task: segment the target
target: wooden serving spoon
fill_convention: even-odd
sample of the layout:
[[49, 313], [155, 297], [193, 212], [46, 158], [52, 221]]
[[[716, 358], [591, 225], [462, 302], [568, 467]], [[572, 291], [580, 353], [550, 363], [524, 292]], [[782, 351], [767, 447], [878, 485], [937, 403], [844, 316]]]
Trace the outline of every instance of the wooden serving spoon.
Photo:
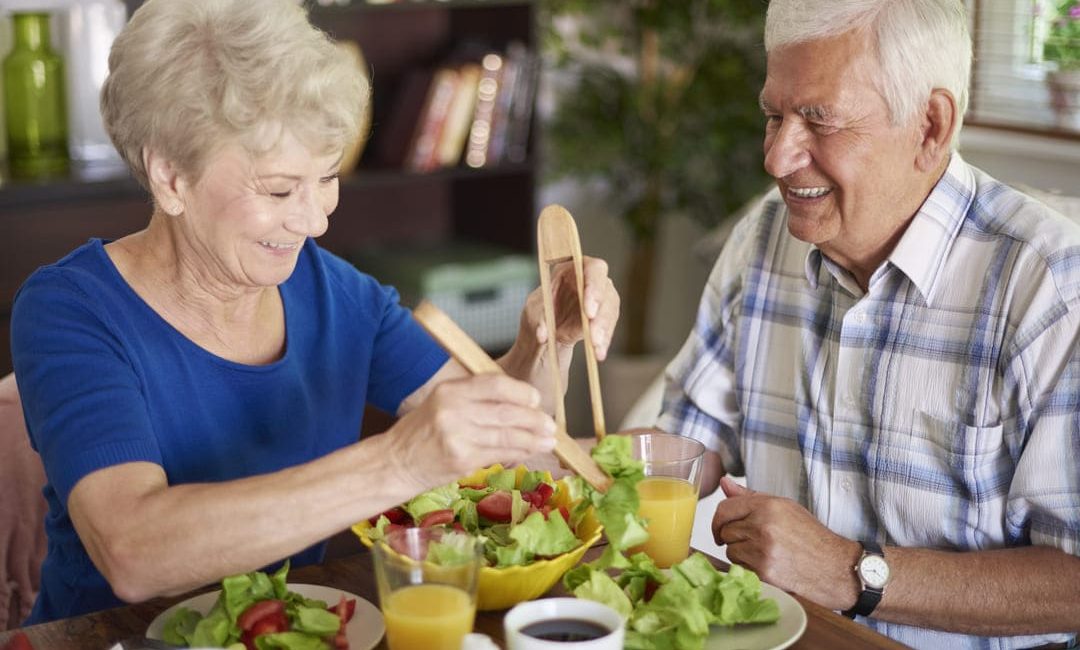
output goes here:
[[[504, 372], [501, 367], [452, 320], [447, 314], [425, 299], [414, 309], [413, 316], [432, 336], [445, 349], [472, 374], [496, 374]], [[564, 423], [557, 425], [555, 454], [567, 467], [579, 475], [597, 490], [604, 491], [610, 486], [611, 480], [588, 454], [567, 434]]]

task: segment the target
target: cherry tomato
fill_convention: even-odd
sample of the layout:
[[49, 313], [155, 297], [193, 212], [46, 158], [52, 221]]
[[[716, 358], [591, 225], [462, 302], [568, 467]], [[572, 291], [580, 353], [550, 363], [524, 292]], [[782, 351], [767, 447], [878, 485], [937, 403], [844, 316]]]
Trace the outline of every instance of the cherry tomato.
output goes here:
[[497, 491], [482, 498], [477, 504], [477, 510], [479, 515], [493, 522], [506, 523], [511, 521], [512, 517], [512, 507], [513, 501], [511, 493], [506, 491]]
[[251, 630], [258, 621], [270, 615], [278, 613], [283, 613], [285, 605], [283, 601], [279, 600], [264, 600], [252, 604], [238, 617], [237, 624], [240, 629], [246, 631]]
[[547, 503], [554, 493], [554, 488], [550, 485], [546, 483], [539, 483], [535, 489], [535, 492], [541, 497], [541, 502], [538, 507]]
[[422, 527], [428, 527], [452, 523], [454, 519], [454, 514], [452, 509], [443, 509], [427, 513], [421, 520], [419, 526]]

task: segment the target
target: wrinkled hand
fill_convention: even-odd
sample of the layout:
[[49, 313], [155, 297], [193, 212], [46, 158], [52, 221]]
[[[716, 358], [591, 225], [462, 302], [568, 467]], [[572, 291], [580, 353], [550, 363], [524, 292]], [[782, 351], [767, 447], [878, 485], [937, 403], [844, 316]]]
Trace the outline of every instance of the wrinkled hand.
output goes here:
[[[604, 360], [619, 316], [620, 299], [612, 281], [608, 276], [608, 265], [604, 260], [585, 256], [583, 260], [584, 292], [585, 311], [589, 321], [594, 349], [597, 359]], [[585, 337], [581, 321], [575, 277], [571, 261], [555, 265], [551, 274], [556, 332], [556, 340], [561, 346], [571, 347]], [[542, 286], [529, 295], [521, 319], [521, 334], [533, 333], [537, 345], [542, 346], [548, 341], [548, 333], [543, 310]]]
[[858, 588], [853, 568], [861, 553], [860, 543], [836, 535], [795, 501], [749, 490], [724, 476], [721, 486], [728, 498], [720, 502], [713, 517], [712, 530], [717, 544], [726, 546], [729, 560], [755, 571], [761, 579], [785, 590], [796, 593], [832, 609], [846, 609], [854, 604]]
[[540, 393], [527, 383], [502, 375], [490, 374], [446, 381], [436, 386], [426, 400], [399, 420], [390, 430], [393, 440], [392, 459], [406, 484], [415, 487], [417, 493], [450, 482], [475, 470], [495, 463], [510, 464], [553, 449], [555, 444], [555, 424], [552, 418], [540, 409]]

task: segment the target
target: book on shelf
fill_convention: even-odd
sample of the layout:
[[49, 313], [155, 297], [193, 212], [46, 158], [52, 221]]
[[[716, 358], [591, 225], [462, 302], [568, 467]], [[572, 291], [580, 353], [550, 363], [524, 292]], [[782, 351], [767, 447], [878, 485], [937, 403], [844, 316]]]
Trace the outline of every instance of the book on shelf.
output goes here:
[[458, 69], [450, 67], [442, 67], [436, 71], [430, 85], [421, 115], [416, 127], [405, 167], [412, 171], [424, 172], [433, 171], [439, 167], [439, 145], [460, 81]]
[[473, 119], [470, 128], [465, 154], [465, 162], [469, 167], [478, 168], [488, 166], [487, 156], [492, 127], [492, 120], [499, 89], [504, 57], [494, 52], [485, 55], [481, 61], [482, 68], [481, 77], [479, 82]]
[[375, 125], [379, 163], [417, 172], [429, 172], [463, 163], [472, 168], [488, 167], [504, 162], [523, 162], [526, 157], [538, 71], [538, 57], [521, 43], [514, 43], [504, 53], [489, 51], [481, 56], [474, 54], [480, 61], [458, 58], [454, 62], [409, 73], [401, 84], [394, 99], [393, 110], [384, 116], [382, 124]]
[[515, 48], [519, 59], [517, 73], [503, 153], [503, 157], [507, 162], [521, 163], [526, 160], [528, 153], [528, 143], [532, 121], [540, 69], [540, 58], [536, 53], [529, 50], [519, 43], [510, 47], [510, 57], [515, 56]]
[[485, 68], [486, 78], [492, 79], [490, 87], [480, 90], [466, 154], [466, 163], [471, 167], [489, 167], [505, 162], [525, 162], [539, 73], [539, 57], [522, 43], [514, 42], [509, 46], [505, 55], [489, 54], [493, 58], [491, 70]]
[[485, 164], [489, 166], [497, 165], [502, 159], [505, 148], [507, 129], [509, 124], [512, 99], [521, 62], [520, 49], [510, 49], [503, 57], [503, 62], [499, 78], [499, 86], [497, 91], [491, 116], [490, 135], [488, 141]]
[[392, 101], [391, 109], [381, 122], [373, 125], [374, 150], [381, 164], [396, 168], [404, 168], [409, 157], [417, 125], [422, 118], [434, 71], [430, 69], [413, 69], [405, 75]]
[[476, 63], [464, 63], [458, 69], [458, 80], [454, 95], [448, 110], [437, 148], [437, 161], [439, 167], [454, 167], [461, 160], [471, 125], [481, 76], [481, 65]]

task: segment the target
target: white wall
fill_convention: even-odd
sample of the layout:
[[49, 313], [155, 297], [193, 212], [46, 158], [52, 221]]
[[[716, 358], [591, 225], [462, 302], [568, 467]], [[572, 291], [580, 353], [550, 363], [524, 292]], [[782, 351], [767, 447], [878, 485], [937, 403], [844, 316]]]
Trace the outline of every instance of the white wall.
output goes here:
[[977, 127], [965, 127], [961, 134], [960, 150], [966, 161], [980, 168], [1000, 180], [1012, 184], [1025, 184], [1038, 189], [1076, 196], [1080, 196], [1080, 140], [1066, 140]]

